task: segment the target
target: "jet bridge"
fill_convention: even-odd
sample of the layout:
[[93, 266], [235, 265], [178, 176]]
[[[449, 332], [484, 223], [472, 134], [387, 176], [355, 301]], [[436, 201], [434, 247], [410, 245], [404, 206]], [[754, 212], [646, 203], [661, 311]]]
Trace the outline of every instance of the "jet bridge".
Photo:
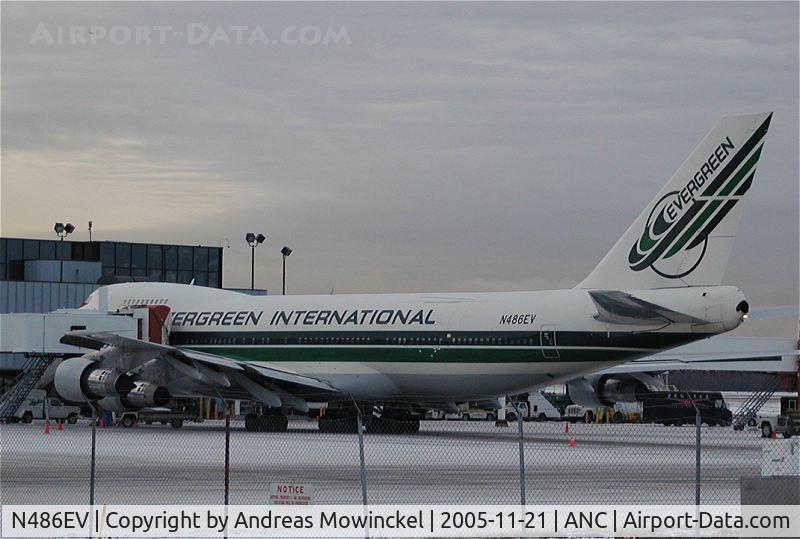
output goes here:
[[124, 314], [110, 314], [105, 312], [73, 309], [74, 310], [61, 310], [49, 313], [22, 313], [0, 314], [0, 353], [51, 354], [59, 356], [80, 353], [76, 347], [58, 342], [67, 332], [79, 330], [102, 331], [114, 333], [133, 338], [140, 338], [147, 333], [148, 309], [135, 310]]
[[59, 310], [49, 313], [20, 313], [0, 314], [0, 353], [24, 354], [26, 359], [19, 374], [8, 391], [0, 397], [0, 421], [5, 421], [10, 417], [33, 388], [52, 381], [54, 370], [63, 358], [83, 354], [81, 350], [73, 346], [61, 343], [60, 339], [68, 332], [81, 330], [104, 331], [134, 338], [141, 338], [148, 335], [150, 316], [149, 308], [131, 310], [123, 313], [110, 313], [98, 310], [72, 309]]

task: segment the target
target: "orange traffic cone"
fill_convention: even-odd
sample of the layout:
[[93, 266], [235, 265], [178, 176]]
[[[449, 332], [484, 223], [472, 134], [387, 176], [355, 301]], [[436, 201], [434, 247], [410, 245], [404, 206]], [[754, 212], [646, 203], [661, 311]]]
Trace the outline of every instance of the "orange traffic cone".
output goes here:
[[569, 423], [567, 422], [564, 423], [564, 428], [563, 432], [566, 434], [569, 433]]
[[568, 447], [572, 448], [576, 447], [576, 442], [574, 436], [572, 436], [569, 441]]
[[58, 431], [62, 431], [63, 429], [63, 424], [61, 420], [57, 420], [56, 423], [56, 430]]
[[50, 425], [49, 420], [45, 422], [44, 429], [44, 434], [49, 434], [50, 432]]
[[103, 418], [100, 418], [98, 424], [100, 428], [106, 427], [105, 426], [105, 424]]

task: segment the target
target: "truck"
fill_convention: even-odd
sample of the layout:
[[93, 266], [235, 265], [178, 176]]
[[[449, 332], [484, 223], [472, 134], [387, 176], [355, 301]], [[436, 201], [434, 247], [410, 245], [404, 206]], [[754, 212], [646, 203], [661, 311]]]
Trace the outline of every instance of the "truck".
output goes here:
[[129, 410], [118, 414], [118, 418], [122, 426], [126, 428], [132, 427], [137, 420], [148, 425], [156, 423], [164, 425], [168, 424], [177, 429], [181, 428], [185, 422], [195, 422], [199, 423], [205, 421], [198, 409], [197, 400], [190, 398], [175, 398], [169, 403], [169, 407], [155, 407], [138, 410]]
[[696, 413], [695, 407], [700, 413], [702, 423], [711, 426], [730, 426], [732, 421], [732, 413], [727, 407], [720, 392], [702, 391], [670, 390], [647, 393], [642, 399], [642, 422], [657, 423], [667, 426], [677, 426], [695, 423]]
[[[561, 412], [539, 391], [529, 394], [523, 394], [508, 401], [506, 405], [506, 420], [515, 422], [518, 410], [525, 421], [538, 421], [557, 420], [561, 419]], [[483, 401], [479, 402], [464, 403], [460, 406], [458, 411], [429, 410], [425, 415], [426, 419], [437, 420], [441, 419], [470, 421], [471, 420], [482, 420], [495, 421], [499, 416], [496, 402]]]
[[20, 421], [24, 423], [30, 423], [35, 419], [46, 419], [63, 420], [70, 424], [76, 423], [81, 413], [81, 408], [78, 406], [67, 405], [57, 397], [48, 397], [46, 391], [42, 389], [33, 389], [22, 403], [17, 409], [11, 421]]
[[775, 434], [780, 434], [785, 438], [789, 438], [795, 434], [800, 434], [800, 410], [797, 410], [797, 396], [781, 397], [781, 409], [780, 413], [757, 413], [755, 421], [761, 433], [762, 437], [768, 438]]

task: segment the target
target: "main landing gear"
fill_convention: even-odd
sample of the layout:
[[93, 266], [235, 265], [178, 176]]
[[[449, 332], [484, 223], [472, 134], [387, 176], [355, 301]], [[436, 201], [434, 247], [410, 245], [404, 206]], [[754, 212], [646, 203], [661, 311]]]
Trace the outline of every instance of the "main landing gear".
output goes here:
[[245, 431], [272, 432], [285, 432], [288, 427], [288, 417], [280, 414], [251, 414], [245, 416]]
[[[406, 409], [390, 409], [385, 407], [381, 410], [377, 410], [379, 415], [375, 415], [375, 406], [360, 404], [362, 411], [362, 419], [365, 432], [369, 433], [392, 434], [413, 434], [419, 431], [420, 425], [419, 416]], [[327, 433], [357, 433], [358, 428], [357, 417], [357, 410], [353, 404], [329, 407], [324, 415], [319, 418], [318, 425], [320, 432]]]

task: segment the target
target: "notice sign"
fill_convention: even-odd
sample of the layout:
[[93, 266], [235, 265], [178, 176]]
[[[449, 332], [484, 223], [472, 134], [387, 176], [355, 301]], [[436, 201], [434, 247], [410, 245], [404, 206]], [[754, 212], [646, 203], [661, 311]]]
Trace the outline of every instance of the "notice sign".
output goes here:
[[308, 505], [313, 504], [314, 490], [314, 486], [308, 484], [280, 483], [270, 483], [269, 488], [269, 504], [274, 505]]

